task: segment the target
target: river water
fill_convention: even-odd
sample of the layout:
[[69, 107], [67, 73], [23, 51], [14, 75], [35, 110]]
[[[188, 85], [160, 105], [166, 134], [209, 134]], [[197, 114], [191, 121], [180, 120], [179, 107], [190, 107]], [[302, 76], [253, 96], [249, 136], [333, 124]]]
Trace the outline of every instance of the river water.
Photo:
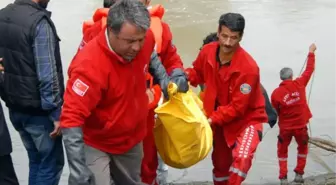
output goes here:
[[[335, 141], [336, 137], [335, 122], [335, 55], [336, 11], [335, 0], [207, 0], [152, 0], [153, 4], [160, 3], [166, 7], [165, 21], [169, 23], [174, 36], [174, 42], [177, 47], [186, 67], [191, 65], [206, 34], [217, 30], [217, 22], [220, 15], [229, 11], [242, 13], [246, 20], [246, 28], [242, 45], [258, 62], [261, 72], [261, 79], [269, 94], [277, 87], [280, 81], [278, 73], [282, 67], [289, 66], [298, 74], [306, 58], [309, 45], [313, 42], [317, 44], [316, 61], [316, 73], [310, 101], [310, 106], [314, 116], [311, 121], [311, 129], [312, 135], [330, 139]], [[51, 0], [49, 8], [53, 13], [53, 17], [62, 41], [61, 48], [65, 72], [79, 44], [81, 37], [81, 25], [84, 20], [90, 18], [95, 9], [102, 5], [102, 0]], [[278, 170], [276, 150], [278, 127], [269, 131], [260, 145], [247, 179], [245, 184], [269, 184], [277, 182]], [[180, 170], [170, 169], [169, 180], [181, 182], [196, 181], [208, 181], [212, 179], [210, 155], [208, 158], [196, 165], [186, 170]], [[335, 171], [335, 156], [312, 148], [305, 171], [307, 176]], [[8, 121], [12, 136], [14, 149], [13, 156], [16, 170], [21, 183], [26, 185], [28, 174], [28, 159], [20, 138]], [[292, 171], [296, 163], [296, 144], [292, 143], [289, 149], [289, 179], [291, 180], [294, 175]], [[65, 185], [69, 169], [65, 166], [61, 184]], [[0, 7], [4, 7], [13, 0], [0, 0]]]

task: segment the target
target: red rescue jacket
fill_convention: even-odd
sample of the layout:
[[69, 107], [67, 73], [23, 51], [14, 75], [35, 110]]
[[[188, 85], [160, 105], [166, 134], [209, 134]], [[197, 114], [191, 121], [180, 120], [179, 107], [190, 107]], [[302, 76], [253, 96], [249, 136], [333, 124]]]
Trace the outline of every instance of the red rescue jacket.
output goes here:
[[[172, 42], [172, 34], [168, 25], [162, 21], [162, 17], [164, 16], [165, 10], [162, 5], [156, 5], [148, 8], [151, 18], [151, 23], [150, 28], [154, 34], [155, 42], [155, 49], [163, 64], [168, 74], [170, 74], [174, 69], [179, 68], [183, 69], [183, 65], [182, 61], [180, 57], [177, 53], [177, 49]], [[83, 38], [79, 48], [79, 50], [83, 48], [86, 44], [96, 36], [103, 30], [106, 28], [107, 16], [109, 9], [107, 8], [101, 8], [97, 9], [93, 16], [92, 20], [85, 21], [83, 24]], [[160, 99], [161, 95], [161, 90], [159, 85], [153, 85], [153, 78], [148, 72], [147, 77], [147, 81], [149, 81], [150, 87], [154, 93], [154, 101], [148, 105], [148, 109], [154, 109], [157, 105]]]
[[309, 53], [306, 68], [302, 75], [294, 80], [285, 80], [280, 83], [279, 87], [274, 90], [271, 96], [272, 106], [277, 110], [279, 118], [279, 125], [280, 129], [292, 129], [305, 128], [310, 118], [312, 118], [312, 114], [307, 103], [306, 92], [306, 87], [314, 71], [315, 65], [315, 57], [314, 53]]
[[146, 134], [146, 125], [148, 109], [144, 108], [148, 103], [148, 98], [146, 94], [146, 67], [150, 59], [155, 43], [153, 33], [148, 30], [144, 45], [140, 52], [131, 63], [127, 63], [110, 49], [107, 43], [105, 32], [102, 32], [85, 46], [77, 55], [71, 63], [68, 72], [69, 78], [64, 98], [64, 103], [61, 118], [61, 127], [83, 127], [84, 137], [85, 143], [102, 151], [114, 154], [122, 154], [130, 149], [138, 143], [142, 141]]
[[193, 86], [205, 83], [205, 88], [203, 100], [204, 105], [204, 109], [208, 117], [212, 118], [212, 125], [222, 125], [225, 138], [229, 146], [233, 145], [238, 135], [246, 128], [251, 125], [267, 122], [267, 116], [265, 110], [265, 102], [262, 94], [260, 84], [259, 69], [253, 58], [242, 48], [238, 47], [227, 70], [224, 73], [220, 68], [216, 58], [217, 50], [219, 46], [219, 42], [214, 42], [204, 46], [200, 52], [197, 58], [193, 63], [193, 67], [186, 70], [190, 81]]

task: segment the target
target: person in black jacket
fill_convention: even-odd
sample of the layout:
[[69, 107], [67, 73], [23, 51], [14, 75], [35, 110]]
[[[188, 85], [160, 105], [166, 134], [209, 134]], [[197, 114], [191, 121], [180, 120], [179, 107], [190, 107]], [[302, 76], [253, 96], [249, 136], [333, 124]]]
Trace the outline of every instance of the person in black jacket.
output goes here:
[[[277, 122], [278, 117], [276, 112], [271, 103], [269, 97], [265, 88], [261, 85], [262, 90], [265, 100], [266, 111], [268, 118], [268, 123], [271, 128], [275, 127], [274, 126]], [[213, 32], [206, 36], [203, 40], [203, 44], [201, 48], [200, 49], [205, 45], [208, 44], [212, 42], [218, 41], [217, 33], [215, 32]], [[200, 86], [202, 92], [203, 91], [205, 87], [203, 86], [205, 85], [203, 85]]]
[[4, 101], [9, 111], [9, 117], [13, 126], [20, 136], [28, 155], [29, 163], [29, 185], [55, 185], [59, 184], [64, 164], [64, 156], [60, 125], [60, 115], [63, 102], [64, 86], [64, 81], [60, 48], [60, 40], [55, 26], [51, 18], [51, 12], [46, 10], [49, 0], [16, 0], [0, 10], [0, 58], [3, 58], [2, 64], [4, 68], [3, 93], [1, 97]]
[[[0, 149], [0, 185], [19, 185], [19, 184], [14, 168], [11, 156], [12, 149], [12, 145], [10, 136], [8, 128], [5, 119], [1, 103], [0, 104], [0, 142], [1, 140]], [[0, 72], [4, 71], [3, 70], [3, 67], [1, 65], [2, 58], [0, 58]], [[4, 75], [0, 74], [0, 84], [2, 84], [3, 80], [3, 76]]]

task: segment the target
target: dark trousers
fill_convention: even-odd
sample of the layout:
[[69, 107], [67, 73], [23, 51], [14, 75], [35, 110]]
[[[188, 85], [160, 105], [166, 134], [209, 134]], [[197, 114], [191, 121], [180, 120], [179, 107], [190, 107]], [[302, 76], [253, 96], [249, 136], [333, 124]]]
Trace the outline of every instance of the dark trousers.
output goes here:
[[14, 169], [12, 159], [9, 153], [8, 155], [0, 156], [0, 185], [19, 185], [19, 183]]

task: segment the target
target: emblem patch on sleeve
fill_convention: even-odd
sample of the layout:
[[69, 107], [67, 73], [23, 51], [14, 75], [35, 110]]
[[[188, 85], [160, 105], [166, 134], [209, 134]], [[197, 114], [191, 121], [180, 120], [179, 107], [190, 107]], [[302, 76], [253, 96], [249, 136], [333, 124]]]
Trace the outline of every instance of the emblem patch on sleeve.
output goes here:
[[85, 83], [78, 79], [73, 83], [72, 89], [77, 95], [78, 93], [78, 95], [83, 97], [89, 88], [89, 86], [85, 84]]
[[240, 90], [242, 94], [249, 94], [251, 91], [251, 86], [249, 84], [245, 83], [240, 86]]

